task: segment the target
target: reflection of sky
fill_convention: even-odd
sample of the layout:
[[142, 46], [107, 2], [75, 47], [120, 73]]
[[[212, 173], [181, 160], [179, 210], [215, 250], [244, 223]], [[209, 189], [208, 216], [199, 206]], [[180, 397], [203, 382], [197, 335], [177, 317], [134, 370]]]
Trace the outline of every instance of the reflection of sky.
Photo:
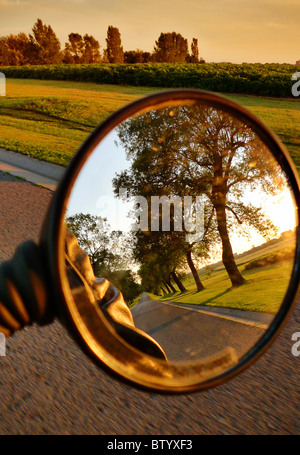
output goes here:
[[116, 130], [111, 131], [95, 149], [83, 167], [74, 185], [68, 205], [67, 216], [73, 215], [77, 213], [88, 213], [94, 215], [99, 215], [107, 219], [113, 230], [127, 230], [130, 222], [126, 222], [126, 215], [131, 206], [129, 203], [122, 202], [115, 197], [113, 191], [112, 179], [119, 173], [127, 168], [129, 163], [126, 159], [125, 151], [119, 141], [117, 147], [115, 143], [118, 138]]
[[251, 192], [251, 201], [255, 206], [260, 207], [278, 228], [282, 232], [289, 230], [293, 230], [296, 224], [296, 213], [295, 211], [296, 207], [293, 200], [290, 190], [287, 188], [282, 191], [274, 196], [270, 196], [263, 192], [258, 190]]
[[[291, 193], [287, 187], [281, 192], [275, 195], [271, 196], [258, 189], [246, 192], [248, 193], [244, 195], [244, 202], [248, 201], [254, 206], [262, 209], [262, 211], [273, 223], [279, 230], [278, 238], [284, 231], [294, 230], [297, 223], [296, 214], [296, 208]], [[243, 235], [233, 231], [230, 234], [230, 239], [233, 251], [233, 253], [240, 254], [251, 249], [252, 247], [261, 245], [267, 241], [257, 230], [250, 226], [242, 226], [242, 229], [246, 230], [247, 234]], [[221, 246], [217, 246], [212, 256], [212, 262], [220, 261], [222, 257], [222, 251]]]

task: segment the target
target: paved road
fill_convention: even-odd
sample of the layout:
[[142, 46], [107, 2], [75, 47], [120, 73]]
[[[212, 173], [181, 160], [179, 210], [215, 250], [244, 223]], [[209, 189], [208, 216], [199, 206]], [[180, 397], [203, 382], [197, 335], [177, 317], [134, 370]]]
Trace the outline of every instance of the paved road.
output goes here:
[[175, 306], [169, 303], [162, 303], [152, 300], [147, 294], [143, 294], [138, 304], [133, 308], [132, 313], [136, 326], [150, 335], [162, 346], [169, 360], [188, 360], [195, 359], [215, 354], [229, 346], [234, 348], [239, 356], [245, 354], [257, 341], [262, 336], [265, 331], [259, 328], [220, 318], [214, 315], [204, 314], [195, 310]]
[[[293, 357], [291, 353], [292, 342], [291, 337], [293, 333], [300, 330], [300, 311], [299, 303], [285, 329], [269, 350], [255, 365], [238, 377], [215, 389], [188, 395], [170, 396], [140, 391], [120, 383], [97, 368], [84, 356], [58, 322], [44, 328], [30, 327], [14, 336], [8, 343], [7, 357], [0, 357], [0, 434], [102, 434], [117, 435], [150, 434], [154, 435], [231, 434], [300, 434], [300, 357]], [[30, 237], [37, 238], [42, 220], [51, 196], [49, 191], [0, 174], [0, 260], [8, 259], [18, 243]]]

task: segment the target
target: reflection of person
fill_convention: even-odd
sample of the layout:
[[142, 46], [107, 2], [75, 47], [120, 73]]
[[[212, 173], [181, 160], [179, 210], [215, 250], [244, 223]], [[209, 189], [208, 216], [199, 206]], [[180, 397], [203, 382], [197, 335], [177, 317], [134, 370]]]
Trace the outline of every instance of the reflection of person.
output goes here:
[[88, 255], [81, 249], [75, 236], [69, 229], [66, 229], [66, 240], [65, 247], [67, 267], [67, 273], [71, 289], [73, 290], [84, 287], [86, 291], [84, 297], [91, 300], [88, 294], [92, 292], [93, 301], [96, 301], [107, 318], [118, 334], [128, 343], [134, 347], [147, 354], [166, 361], [166, 355], [158, 343], [151, 337], [144, 332], [136, 328], [130, 310], [124, 300], [123, 296], [120, 291], [113, 286], [109, 281], [104, 278], [95, 278], [93, 270]]

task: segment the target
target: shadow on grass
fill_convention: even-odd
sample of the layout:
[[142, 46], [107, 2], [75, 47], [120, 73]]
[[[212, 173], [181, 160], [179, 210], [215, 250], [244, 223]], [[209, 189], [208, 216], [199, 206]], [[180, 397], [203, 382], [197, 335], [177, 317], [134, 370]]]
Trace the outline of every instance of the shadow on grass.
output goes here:
[[[189, 303], [196, 306], [198, 305], [202, 305], [205, 306], [210, 304], [212, 302], [217, 298], [221, 297], [230, 292], [233, 288], [229, 288], [224, 291], [202, 302], [196, 303]], [[190, 293], [190, 295], [198, 293], [198, 291]], [[176, 303], [183, 303], [183, 302], [177, 302], [173, 301]], [[185, 302], [184, 303], [188, 303], [189, 302]]]
[[173, 300], [174, 297], [181, 297], [191, 295], [193, 295], [199, 292], [196, 290], [187, 291], [181, 293], [180, 292], [172, 293], [165, 295], [158, 300], [165, 301]]

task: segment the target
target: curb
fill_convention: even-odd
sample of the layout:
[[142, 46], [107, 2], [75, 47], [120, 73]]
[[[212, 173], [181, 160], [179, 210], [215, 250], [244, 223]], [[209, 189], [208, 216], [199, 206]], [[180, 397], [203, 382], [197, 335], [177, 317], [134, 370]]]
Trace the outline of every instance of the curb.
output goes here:
[[7, 172], [15, 176], [20, 177], [28, 181], [52, 190], [55, 190], [65, 171], [65, 167], [51, 163], [46, 162], [11, 151], [0, 148], [0, 170]]
[[265, 330], [268, 329], [271, 323], [275, 316], [275, 314], [259, 312], [250, 312], [231, 308], [217, 307], [212, 307], [200, 305], [186, 304], [178, 302], [173, 301], [167, 302], [160, 301], [159, 303], [163, 303], [203, 313], [208, 315], [217, 317], [252, 326]]

